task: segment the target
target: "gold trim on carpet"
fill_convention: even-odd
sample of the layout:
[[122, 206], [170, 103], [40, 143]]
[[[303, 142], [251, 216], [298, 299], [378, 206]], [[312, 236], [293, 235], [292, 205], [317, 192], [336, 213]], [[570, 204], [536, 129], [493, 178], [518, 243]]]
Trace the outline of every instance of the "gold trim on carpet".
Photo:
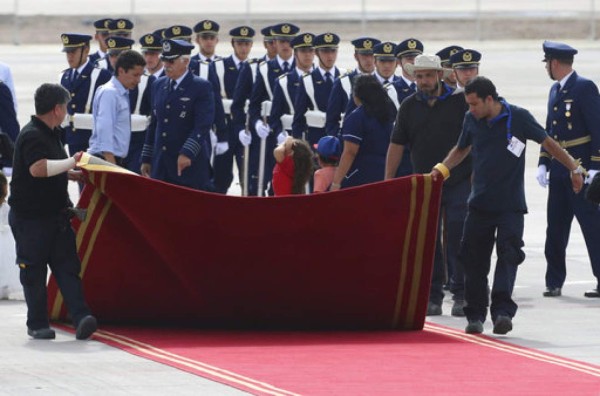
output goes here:
[[121, 345], [129, 347], [147, 356], [151, 356], [171, 362], [223, 380], [228, 381], [227, 386], [231, 383], [238, 384], [248, 388], [262, 392], [266, 394], [277, 396], [300, 396], [299, 394], [280, 389], [272, 385], [223, 369], [195, 360], [184, 357], [136, 340], [107, 331], [100, 330], [95, 333], [95, 337], [106, 339]]

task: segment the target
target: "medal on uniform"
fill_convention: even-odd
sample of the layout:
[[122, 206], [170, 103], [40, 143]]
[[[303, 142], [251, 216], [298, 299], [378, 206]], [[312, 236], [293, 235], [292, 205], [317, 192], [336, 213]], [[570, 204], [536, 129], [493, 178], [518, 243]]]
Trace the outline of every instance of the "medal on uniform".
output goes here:
[[567, 127], [568, 127], [569, 130], [573, 130], [571, 129], [573, 128], [571, 123], [569, 122]]
[[186, 111], [182, 111], [180, 114], [180, 118], [185, 118], [186, 114]]
[[570, 111], [571, 107], [571, 102], [567, 102], [565, 103], [566, 107], [565, 117], [566, 115], [566, 117], [570, 117], [571, 115]]

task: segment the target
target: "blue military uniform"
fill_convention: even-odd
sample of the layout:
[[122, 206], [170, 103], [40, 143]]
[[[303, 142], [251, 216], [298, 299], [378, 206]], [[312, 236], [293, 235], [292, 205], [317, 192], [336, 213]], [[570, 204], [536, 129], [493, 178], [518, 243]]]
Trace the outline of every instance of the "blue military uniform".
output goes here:
[[[272, 102], [273, 96], [273, 91], [278, 77], [292, 70], [295, 66], [293, 57], [287, 60], [282, 59], [279, 55], [271, 60], [258, 63], [256, 78], [253, 84], [249, 101], [248, 114], [249, 125], [252, 136], [252, 142], [250, 146], [249, 173], [249, 178], [248, 195], [258, 195], [258, 178], [260, 150], [261, 140], [256, 133], [254, 127], [257, 121], [269, 115], [270, 109], [267, 114], [263, 114], [263, 109], [267, 109]], [[287, 23], [272, 25], [271, 32], [275, 40], [290, 41], [295, 37], [299, 30], [297, 26]], [[264, 179], [265, 183], [263, 189], [271, 179], [274, 163], [274, 159], [272, 155], [265, 155]], [[273, 133], [267, 137], [266, 144], [266, 153], [271, 153], [276, 145], [276, 137]]]
[[[226, 58], [220, 58], [211, 63], [208, 76], [213, 88], [216, 98], [222, 105], [216, 106], [215, 117], [215, 123], [218, 142], [228, 142], [228, 150], [220, 155], [215, 155], [213, 163], [214, 171], [214, 183], [216, 191], [225, 194], [228, 190], [233, 180], [233, 160], [235, 156], [238, 169], [241, 171], [243, 162], [243, 147], [240, 143], [238, 137], [239, 130], [234, 127], [231, 115], [231, 108], [237, 81], [244, 62], [232, 55]], [[230, 30], [229, 34], [233, 41], [252, 42], [255, 32], [251, 27], [241, 26]]]
[[[352, 95], [353, 80], [360, 72], [358, 68], [343, 75], [334, 81], [333, 87], [329, 98], [326, 113], [326, 124], [325, 128], [328, 135], [337, 136], [341, 133], [341, 121], [349, 102]], [[351, 41], [357, 54], [373, 54], [373, 47], [382, 41], [369, 37], [361, 37]]]
[[[131, 21], [127, 19], [122, 18], [120, 19], [111, 19], [106, 22], [108, 29], [109, 37], [104, 40], [108, 42], [109, 39], [120, 38], [130, 39], [134, 25]], [[104, 58], [100, 58], [96, 60], [97, 67], [109, 70], [112, 74], [114, 71], [110, 62], [108, 58], [108, 53]]]
[[[571, 225], [574, 215], [579, 223], [585, 240], [594, 276], [597, 280], [596, 293], [600, 283], [600, 213], [595, 205], [585, 199], [585, 189], [576, 195], [572, 190], [569, 170], [557, 161], [553, 160], [546, 151], [541, 149], [539, 164], [546, 166], [550, 173], [547, 213], [548, 224], [546, 234], [545, 254], [547, 262], [546, 285], [549, 289], [561, 288], [566, 278], [566, 264], [565, 253], [570, 233]], [[580, 160], [583, 167], [588, 170], [600, 170], [600, 95], [594, 82], [580, 76], [574, 70], [561, 87], [558, 81], [552, 86], [549, 96], [546, 130], [573, 158]], [[554, 59], [571, 59], [578, 51], [565, 44], [545, 41], [543, 46], [545, 57], [544, 61], [549, 62]], [[592, 290], [587, 297], [600, 297]]]
[[[208, 79], [209, 66], [213, 61], [222, 58], [214, 54], [211, 58], [205, 56], [199, 52], [191, 57], [190, 68], [194, 74], [205, 79]], [[218, 36], [220, 26], [217, 22], [210, 20], [204, 20], [199, 22], [194, 26], [193, 31], [197, 36]]]
[[[210, 149], [207, 138], [214, 118], [214, 97], [211, 85], [208, 81], [201, 79], [186, 71], [179, 83], [166, 77], [159, 78], [152, 86], [152, 114], [142, 155], [142, 162], [151, 164], [151, 177], [159, 180], [200, 190], [212, 190], [210, 179]], [[190, 53], [194, 45], [181, 40], [164, 40], [162, 58], [171, 60]], [[191, 159], [191, 166], [182, 170], [181, 177], [177, 173], [178, 155], [183, 155]]]
[[[16, 141], [20, 128], [14, 106], [12, 93], [7, 85], [0, 81], [0, 131], [7, 135], [13, 143]], [[4, 167], [11, 167], [12, 165], [10, 158], [5, 158], [3, 154], [4, 150], [9, 150], [9, 147], [3, 147], [0, 151], [0, 170]], [[0, 145], [2, 145], [2, 141], [0, 141]]]
[[[104, 18], [95, 21], [94, 26], [97, 34], [101, 37], [108, 37], [109, 33], [109, 25], [112, 20], [111, 18]], [[102, 58], [106, 55], [100, 49], [96, 52], [88, 56], [90, 62], [95, 63], [101, 58]], [[103, 40], [105, 39], [100, 39]]]
[[[76, 114], [92, 114], [93, 99], [96, 89], [101, 85], [109, 81], [111, 77], [111, 73], [103, 69], [95, 68], [92, 62], [87, 61], [81, 71], [73, 69], [67, 69], [63, 71], [61, 78], [61, 83], [69, 92], [71, 96], [71, 100], [68, 104], [67, 108], [70, 121], [64, 126], [65, 132], [65, 142], [69, 148], [70, 156], [80, 151], [86, 151], [88, 147], [89, 139], [91, 135], [91, 123], [86, 127], [81, 127], [73, 116]], [[92, 37], [88, 35], [72, 34], [61, 34], [64, 52], [76, 50], [88, 44]], [[94, 83], [92, 87], [92, 80]]]
[[[303, 138], [308, 141], [311, 146], [318, 143], [319, 139], [326, 135], [325, 125], [326, 121], [326, 112], [330, 95], [333, 87], [333, 81], [340, 76], [340, 72], [338, 68], [334, 66], [331, 71], [326, 71], [320, 67], [316, 68], [310, 73], [303, 76], [297, 91], [294, 103], [294, 117], [292, 127], [292, 133], [295, 138]], [[340, 40], [338, 35], [331, 33], [325, 33], [315, 37], [314, 43], [315, 49], [337, 49]], [[320, 119], [313, 123], [310, 119], [309, 110], [315, 114], [322, 112], [322, 124]]]

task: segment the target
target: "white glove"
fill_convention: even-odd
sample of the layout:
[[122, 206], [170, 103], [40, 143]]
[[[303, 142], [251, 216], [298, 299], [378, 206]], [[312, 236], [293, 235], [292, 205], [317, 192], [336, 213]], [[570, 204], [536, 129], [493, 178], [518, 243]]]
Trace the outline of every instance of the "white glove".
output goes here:
[[12, 176], [13, 168], [11, 167], [4, 167], [2, 171], [6, 177], [10, 177]]
[[277, 139], [277, 144], [283, 144], [289, 135], [287, 131], [286, 132], [285, 130], [278, 134]]
[[213, 148], [217, 145], [218, 141], [218, 139], [216, 133], [212, 130], [210, 130], [210, 135], [211, 147]]
[[586, 184], [591, 184], [592, 181], [594, 177], [599, 171], [597, 170], [589, 170], [587, 171], [588, 175], [585, 179], [584, 182]]
[[240, 143], [245, 147], [250, 145], [252, 141], [252, 137], [251, 134], [246, 132], [246, 130], [240, 130], [238, 134]]
[[229, 147], [228, 142], [226, 141], [222, 142], [217, 142], [217, 143], [215, 147], [215, 155], [218, 156], [223, 154], [228, 151]]
[[270, 129], [268, 125], [266, 124], [261, 120], [257, 120], [255, 127], [257, 134], [261, 139], [265, 139], [269, 134], [270, 133]]
[[549, 184], [547, 172], [547, 167], [544, 165], [539, 165], [537, 174], [536, 178], [541, 187], [546, 188]]

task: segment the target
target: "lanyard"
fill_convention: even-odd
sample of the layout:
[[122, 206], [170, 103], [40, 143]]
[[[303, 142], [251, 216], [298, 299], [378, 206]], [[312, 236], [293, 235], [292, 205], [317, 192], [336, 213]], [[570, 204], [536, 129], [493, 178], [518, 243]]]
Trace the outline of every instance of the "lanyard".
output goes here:
[[501, 99], [500, 102], [506, 111], [501, 113], [489, 121], [489, 125], [492, 125], [496, 123], [500, 120], [505, 117], [507, 117], [506, 127], [507, 131], [506, 136], [509, 143], [512, 139], [511, 129], [512, 125], [512, 113], [510, 108], [507, 102], [506, 101]]
[[446, 84], [442, 82], [441, 81], [442, 87], [442, 94], [439, 96], [429, 96], [424, 93], [425, 92], [419, 91], [417, 93], [422, 100], [424, 101], [428, 101], [434, 99], [440, 100], [444, 100], [450, 96], [454, 91], [453, 89]]

